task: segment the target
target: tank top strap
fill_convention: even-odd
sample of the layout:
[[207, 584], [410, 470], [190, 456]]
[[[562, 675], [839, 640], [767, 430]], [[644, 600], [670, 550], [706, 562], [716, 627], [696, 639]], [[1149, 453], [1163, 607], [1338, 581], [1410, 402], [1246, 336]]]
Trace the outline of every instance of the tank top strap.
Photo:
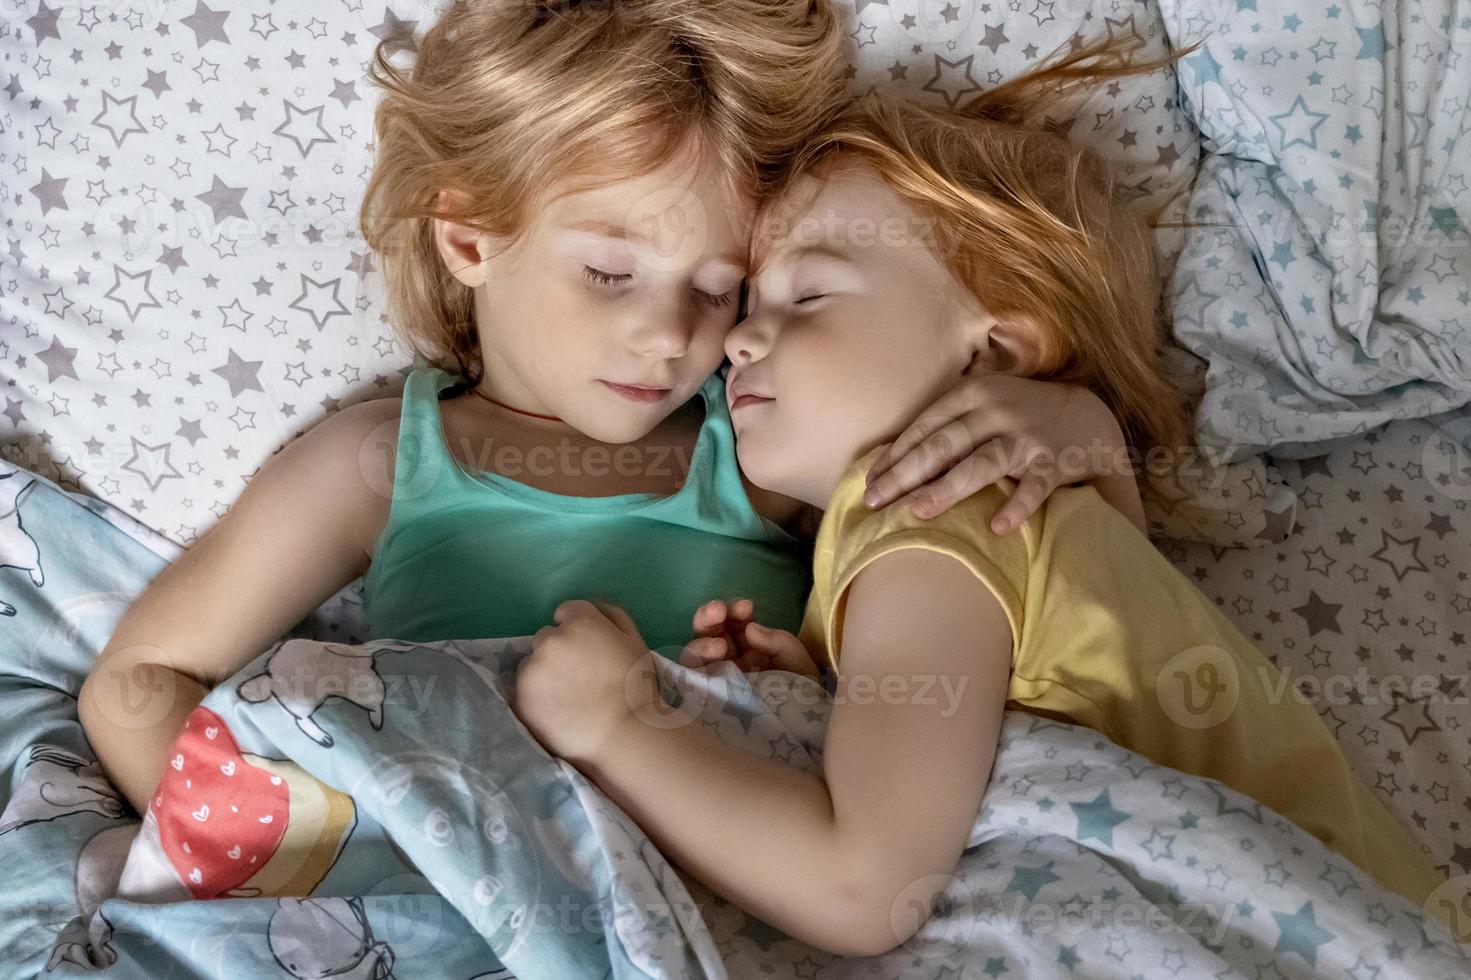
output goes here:
[[[706, 451], [691, 461], [691, 469], [686, 482], [692, 482], [699, 479], [707, 485], [717, 488], [722, 501], [739, 505], [746, 502], [735, 451], [734, 434], [726, 403], [724, 379], [717, 370], [704, 380], [700, 389], [705, 411], [699, 439], [707, 442]], [[693, 471], [696, 466], [702, 467], [704, 472], [697, 474]]]
[[389, 521], [393, 523], [406, 523], [414, 511], [429, 504], [437, 491], [452, 485], [458, 472], [444, 439], [439, 403], [441, 391], [456, 385], [455, 379], [442, 369], [429, 365], [416, 367], [406, 378], [402, 394], [393, 483], [393, 497]]
[[793, 536], [755, 511], [745, 489], [737, 455], [735, 437], [726, 399], [725, 376], [717, 370], [703, 382], [700, 390], [705, 402], [705, 415], [699, 439], [708, 443], [703, 451], [693, 459], [686, 483], [698, 483], [710, 489], [715, 499], [705, 503], [718, 508], [727, 533], [751, 539], [787, 544], [795, 542]]

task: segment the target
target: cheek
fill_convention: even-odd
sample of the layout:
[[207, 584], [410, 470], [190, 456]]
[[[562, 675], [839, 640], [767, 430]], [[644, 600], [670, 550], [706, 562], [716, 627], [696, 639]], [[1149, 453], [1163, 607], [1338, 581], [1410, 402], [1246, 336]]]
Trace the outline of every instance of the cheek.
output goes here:
[[722, 309], [707, 313], [696, 328], [696, 341], [691, 346], [704, 350], [713, 349], [716, 353], [717, 364], [725, 355], [725, 340], [736, 325], [736, 315], [734, 311]]
[[795, 353], [800, 354], [801, 373], [791, 379], [799, 395], [787, 406], [789, 414], [795, 410], [812, 433], [814, 449], [830, 448], [845, 454], [855, 442], [865, 441], [890, 428], [901, 414], [918, 376], [927, 374], [928, 353], [921, 345], [895, 344], [892, 333], [845, 329], [842, 334], [815, 335]]
[[851, 420], [853, 403], [861, 398], [862, 387], [856, 386], [842, 349], [810, 333], [787, 336], [769, 355], [770, 367], [768, 375], [776, 401], [763, 410], [763, 420], [773, 439], [795, 453], [807, 454], [818, 450], [842, 432], [847, 420]]
[[547, 302], [538, 309], [535, 319], [541, 324], [549, 345], [555, 345], [555, 355], [565, 363], [578, 363], [605, 366], [609, 358], [621, 349], [628, 334], [637, 329], [640, 311], [632, 306], [611, 303], [595, 293], [574, 284], [549, 293]]
[[599, 322], [587, 316], [591, 305], [576, 287], [560, 282], [553, 282], [518, 292], [514, 298], [503, 301], [497, 298], [491, 299], [491, 317], [504, 322], [505, 331], [528, 335], [523, 343], [535, 345], [549, 344], [563, 340], [571, 334], [586, 331], [588, 324]]
[[859, 398], [871, 388], [877, 374], [868, 363], [872, 355], [865, 350], [861, 339], [822, 325], [785, 336], [776, 360], [780, 366], [783, 385], [794, 390], [805, 403], [846, 405]]

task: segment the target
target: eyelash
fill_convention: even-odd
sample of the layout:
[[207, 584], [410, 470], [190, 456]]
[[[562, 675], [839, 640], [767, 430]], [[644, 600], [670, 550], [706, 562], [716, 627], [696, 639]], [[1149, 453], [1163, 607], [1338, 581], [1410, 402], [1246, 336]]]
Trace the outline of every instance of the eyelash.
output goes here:
[[[619, 285], [633, 278], [631, 274], [624, 274], [620, 275], [607, 273], [589, 266], [584, 266], [584, 274], [586, 278], [605, 286]], [[707, 305], [717, 308], [728, 306], [733, 300], [730, 292], [717, 296], [701, 290], [695, 290]]]

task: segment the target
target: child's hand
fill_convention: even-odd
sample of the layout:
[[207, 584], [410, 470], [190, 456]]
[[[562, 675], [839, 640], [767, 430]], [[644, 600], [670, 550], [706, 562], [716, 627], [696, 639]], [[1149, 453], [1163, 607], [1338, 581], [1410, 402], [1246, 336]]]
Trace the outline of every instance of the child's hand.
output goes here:
[[610, 743], [613, 733], [628, 719], [663, 706], [652, 661], [652, 656], [631, 617], [619, 607], [579, 599], [562, 602], [553, 613], [556, 625], [543, 627], [533, 636], [531, 653], [519, 667], [511, 708], [548, 751], [575, 763], [593, 763]]
[[753, 622], [754, 604], [750, 599], [739, 599], [728, 605], [720, 599], [707, 603], [695, 611], [693, 626], [696, 637], [681, 652], [680, 663], [697, 668], [720, 660], [733, 660], [746, 673], [773, 669], [789, 671], [816, 678], [820, 674], [805, 647], [794, 634]]
[[864, 502], [871, 507], [881, 507], [907, 494], [918, 517], [933, 517], [1006, 475], [1019, 480], [1014, 496], [995, 514], [991, 528], [1005, 534], [1028, 519], [1057, 487], [1116, 473], [1125, 444], [1121, 428], [1103, 401], [1085, 387], [1002, 375], [973, 375], [934, 403], [878, 456], [870, 470]]

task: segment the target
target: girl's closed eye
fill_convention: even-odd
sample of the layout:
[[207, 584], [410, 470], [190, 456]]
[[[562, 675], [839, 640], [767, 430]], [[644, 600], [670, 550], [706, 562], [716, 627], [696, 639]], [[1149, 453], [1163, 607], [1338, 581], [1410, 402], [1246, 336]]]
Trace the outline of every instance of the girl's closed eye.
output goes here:
[[718, 308], [728, 306], [732, 301], [732, 292], [728, 291], [725, 293], [717, 295], [700, 290], [696, 290], [702, 301], [713, 307]]
[[616, 274], [608, 273], [590, 266], [584, 265], [584, 276], [605, 286], [625, 283], [633, 278], [631, 274]]
[[[629, 281], [633, 278], [632, 274], [615, 274], [606, 272], [587, 265], [583, 266], [585, 277], [602, 285], [607, 286], [621, 285]], [[696, 293], [703, 302], [713, 307], [718, 308], [729, 305], [732, 301], [732, 290], [718, 295], [709, 293], [703, 290], [695, 289]]]

